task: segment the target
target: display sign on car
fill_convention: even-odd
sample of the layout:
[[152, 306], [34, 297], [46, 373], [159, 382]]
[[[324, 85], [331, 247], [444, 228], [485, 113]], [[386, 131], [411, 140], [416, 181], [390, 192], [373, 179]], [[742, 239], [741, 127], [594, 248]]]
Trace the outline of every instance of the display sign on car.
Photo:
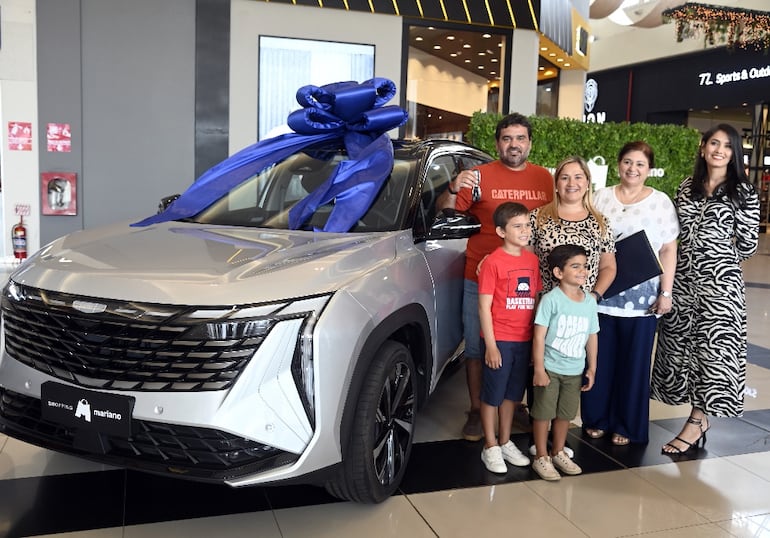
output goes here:
[[43, 418], [69, 427], [74, 427], [128, 438], [131, 433], [131, 418], [135, 399], [132, 397], [103, 392], [96, 392], [50, 381], [42, 384], [41, 389], [41, 405]]

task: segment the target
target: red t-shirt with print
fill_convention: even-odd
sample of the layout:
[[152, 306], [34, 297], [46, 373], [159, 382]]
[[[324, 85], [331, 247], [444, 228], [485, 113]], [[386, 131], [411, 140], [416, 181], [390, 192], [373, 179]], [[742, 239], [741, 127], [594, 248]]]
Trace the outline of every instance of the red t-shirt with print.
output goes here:
[[477, 281], [476, 271], [479, 262], [502, 243], [496, 232], [492, 217], [497, 206], [506, 201], [519, 202], [531, 211], [552, 201], [554, 196], [554, 180], [551, 174], [543, 167], [527, 162], [524, 170], [516, 171], [507, 168], [499, 159], [477, 167], [481, 175], [481, 201], [472, 203], [471, 189], [464, 188], [458, 193], [455, 205], [456, 210], [473, 214], [481, 221], [481, 231], [469, 238], [466, 251], [465, 279]]

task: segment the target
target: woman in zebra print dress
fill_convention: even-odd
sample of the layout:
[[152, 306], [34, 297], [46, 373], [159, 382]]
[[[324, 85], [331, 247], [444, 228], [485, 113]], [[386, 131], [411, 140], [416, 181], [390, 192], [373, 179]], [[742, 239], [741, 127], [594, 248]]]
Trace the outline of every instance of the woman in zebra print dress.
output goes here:
[[703, 135], [693, 173], [680, 184], [675, 199], [681, 229], [677, 263], [673, 289], [673, 309], [662, 321], [651, 382], [651, 397], [670, 405], [691, 404], [692, 410], [679, 435], [662, 447], [663, 454], [683, 454], [705, 442], [709, 427], [708, 416], [735, 417], [743, 414], [747, 344], [747, 328], [744, 281], [740, 263], [754, 254], [758, 247], [759, 219], [759, 199], [744, 170], [741, 137], [731, 125], [719, 124]]

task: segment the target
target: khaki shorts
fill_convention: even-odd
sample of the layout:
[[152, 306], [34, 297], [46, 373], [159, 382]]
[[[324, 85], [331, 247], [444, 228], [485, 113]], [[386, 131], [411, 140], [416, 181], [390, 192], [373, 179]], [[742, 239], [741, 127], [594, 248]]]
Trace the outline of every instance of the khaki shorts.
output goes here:
[[534, 401], [530, 413], [531, 417], [536, 420], [551, 420], [555, 418], [571, 421], [577, 414], [580, 398], [580, 389], [583, 383], [583, 375], [563, 375], [546, 371], [550, 379], [549, 385], [545, 387], [537, 386], [533, 388]]

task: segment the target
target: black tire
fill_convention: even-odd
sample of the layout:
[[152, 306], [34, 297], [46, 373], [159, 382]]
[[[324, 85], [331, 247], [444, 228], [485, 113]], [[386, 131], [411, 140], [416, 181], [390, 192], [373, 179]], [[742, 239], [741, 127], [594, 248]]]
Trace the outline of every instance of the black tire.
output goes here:
[[326, 484], [326, 490], [336, 497], [362, 503], [378, 503], [393, 495], [402, 480], [412, 447], [417, 400], [414, 362], [408, 349], [402, 344], [392, 341], [386, 341], [376, 354], [367, 372], [358, 397], [351, 437], [347, 440], [341, 472], [335, 480]]

